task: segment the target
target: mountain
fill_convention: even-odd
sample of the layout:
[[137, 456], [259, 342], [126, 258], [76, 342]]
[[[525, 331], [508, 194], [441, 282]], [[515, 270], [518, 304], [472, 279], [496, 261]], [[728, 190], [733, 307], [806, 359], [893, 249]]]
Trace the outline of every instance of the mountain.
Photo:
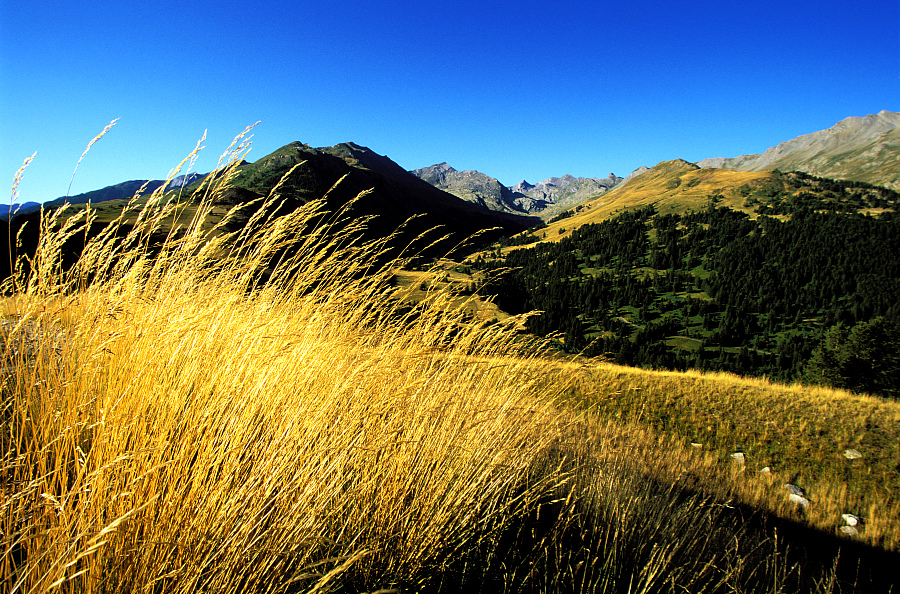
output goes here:
[[758, 171], [778, 169], [784, 171], [801, 171], [820, 177], [860, 181], [900, 190], [900, 113], [882, 111], [877, 114], [860, 117], [848, 117], [830, 128], [783, 142], [761, 154], [743, 155], [731, 158], [709, 158], [696, 163], [701, 167], [723, 168], [738, 171]]
[[458, 171], [444, 162], [430, 167], [415, 170], [409, 172], [436, 187], [452, 194], [469, 202], [477, 204], [494, 211], [524, 214], [539, 211], [546, 207], [546, 203], [537, 203], [533, 201], [522, 201], [523, 196], [518, 195], [495, 179], [477, 171]]
[[[227, 186], [214, 194], [215, 204], [205, 224], [211, 227], [221, 222], [226, 212], [237, 205], [236, 215], [223, 229], [239, 230], [258, 209], [258, 198], [267, 196], [277, 184], [281, 198], [280, 213], [291, 211], [313, 200], [327, 196], [325, 207], [329, 212], [340, 212], [342, 220], [349, 223], [367, 217], [364, 238], [387, 237], [403, 224], [403, 231], [393, 239], [392, 247], [402, 249], [427, 232], [429, 239], [415, 244], [410, 255], [442, 236], [446, 238], [428, 247], [428, 255], [445, 255], [472, 236], [479, 234], [478, 242], [497, 240], [498, 236], [516, 233], [541, 223], [537, 217], [495, 211], [463, 200], [439, 189], [411, 174], [388, 158], [351, 142], [317, 149], [295, 141], [252, 163], [239, 163]], [[122, 209], [144, 185], [143, 195], [165, 182], [130, 181], [66, 199], [71, 203], [91, 203], [97, 215], [89, 234], [96, 234], [119, 215]], [[196, 208], [199, 197], [194, 197], [198, 178], [183, 178], [170, 185], [174, 191], [184, 189], [180, 196], [184, 204], [177, 221], [168, 221], [158, 230], [161, 239], [169, 232], [168, 225], [188, 223]], [[16, 216], [3, 231], [14, 236], [25, 226], [21, 247], [26, 254], [33, 253], [37, 243], [38, 212]], [[80, 236], [64, 248], [67, 263], [73, 263], [84, 237]], [[119, 230], [126, 234], [135, 216], [130, 214]], [[341, 233], [342, 223], [333, 229], [337, 233]], [[10, 258], [0, 256], [0, 266]], [[0, 277], [9, 273], [2, 268]]]
[[205, 178], [207, 174], [191, 173], [173, 178], [166, 184], [166, 180], [135, 180], [123, 182], [97, 190], [91, 191], [73, 196], [62, 197], [46, 202], [45, 206], [53, 207], [60, 206], [65, 203], [76, 204], [97, 203], [121, 199], [130, 198], [137, 194], [143, 195], [150, 194], [162, 186], [167, 185], [167, 189], [172, 190], [179, 189], [195, 183]]
[[234, 187], [263, 196], [293, 167], [297, 167], [283, 186], [283, 194], [301, 202], [324, 195], [343, 175], [348, 176], [329, 193], [329, 207], [336, 209], [351, 201], [358, 193], [373, 190], [362, 199], [354, 202], [352, 209], [355, 216], [375, 215], [377, 219], [371, 223], [387, 233], [413, 215], [421, 218], [413, 225], [423, 230], [439, 225], [456, 234], [469, 235], [491, 228], [499, 228], [507, 232], [516, 232], [540, 223], [540, 218], [492, 210], [480, 204], [469, 202], [436, 187], [407, 171], [386, 156], [380, 155], [368, 148], [349, 142], [329, 147], [314, 148], [299, 142], [294, 142], [253, 163], [240, 166], [233, 182]]
[[757, 183], [773, 174], [766, 172], [739, 172], [722, 169], [703, 168], [681, 159], [662, 162], [651, 168], [642, 167], [637, 170], [615, 189], [595, 199], [587, 201], [565, 212], [551, 220], [547, 235], [552, 239], [560, 239], [581, 225], [604, 221], [625, 210], [634, 210], [652, 205], [661, 213], [681, 213], [690, 210], [701, 210], [711, 195], [722, 195], [727, 206], [738, 207], [745, 201], [736, 188], [749, 184]]
[[511, 187], [504, 186], [497, 180], [477, 171], [458, 171], [445, 163], [415, 170], [411, 173], [437, 187], [470, 202], [482, 205], [492, 210], [503, 212], [536, 214], [545, 220], [566, 209], [603, 194], [622, 182], [623, 178], [610, 174], [608, 178], [579, 178], [569, 175], [555, 177], [533, 184], [523, 181]]

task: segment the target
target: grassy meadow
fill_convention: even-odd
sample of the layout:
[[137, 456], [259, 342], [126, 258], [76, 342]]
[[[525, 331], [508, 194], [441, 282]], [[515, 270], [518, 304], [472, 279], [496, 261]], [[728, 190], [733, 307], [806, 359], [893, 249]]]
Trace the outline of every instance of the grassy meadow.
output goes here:
[[[721, 377], [652, 373], [545, 357], [520, 336], [515, 321], [487, 323], [472, 316], [449, 283], [413, 283], [398, 289], [391, 281], [403, 258], [383, 263], [384, 242], [356, 242], [352, 231], [365, 221], [344, 221], [338, 212], [311, 234], [306, 229], [322, 202], [277, 217], [278, 187], [238, 232], [224, 231], [229, 215], [211, 211], [243, 149], [241, 144], [190, 206], [192, 218], [155, 245], [165, 221], [178, 221], [186, 206], [156, 193], [122, 215], [130, 230], [122, 238], [111, 232], [88, 239], [77, 265], [62, 267], [60, 247], [92, 223], [90, 211], [66, 222], [65, 212], [48, 213], [39, 250], [29, 268], [6, 282], [2, 312], [3, 366], [0, 426], [0, 591], [13, 593], [214, 592], [812, 592], [891, 591], [900, 532], [897, 520], [896, 438], [900, 416], [894, 403]], [[805, 517], [785, 504], [782, 479], [794, 472], [812, 500]], [[860, 515], [863, 528], [855, 541], [837, 535], [835, 512]], [[840, 452], [855, 446], [864, 456], [845, 465]], [[741, 468], [726, 457], [738, 449], [747, 455]], [[774, 468], [769, 478], [755, 476], [763, 463]], [[414, 305], [397, 292], [418, 291]]]
[[[725, 373], [673, 372], [653, 371], [595, 362], [563, 365], [559, 371], [570, 380], [566, 401], [596, 417], [635, 425], [679, 439], [683, 445], [705, 453], [742, 476], [731, 496], [784, 517], [802, 517], [804, 521], [830, 533], [845, 525], [841, 515], [849, 513], [861, 518], [856, 537], [873, 545], [897, 551], [900, 547], [900, 402], [816, 386], [782, 385], [757, 378], [744, 378]], [[803, 489], [811, 503], [804, 508], [790, 502], [784, 484], [793, 484]], [[736, 465], [731, 455], [741, 453], [744, 462]]]

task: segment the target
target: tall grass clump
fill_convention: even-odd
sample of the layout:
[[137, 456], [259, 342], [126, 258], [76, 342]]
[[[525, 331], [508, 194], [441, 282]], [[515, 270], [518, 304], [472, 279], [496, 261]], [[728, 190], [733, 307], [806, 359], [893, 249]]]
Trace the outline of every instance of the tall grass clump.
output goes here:
[[510, 331], [470, 324], [448, 307], [448, 296], [436, 295], [413, 310], [401, 310], [387, 282], [390, 266], [373, 267], [385, 243], [352, 239], [362, 223], [335, 216], [311, 229], [310, 221], [321, 218], [321, 202], [277, 217], [278, 187], [260, 205], [248, 224], [233, 234], [204, 224], [204, 217], [235, 168], [227, 165], [201, 193], [195, 218], [184, 229], [165, 229], [184, 205], [161, 190], [86, 242], [75, 265], [65, 266], [62, 248], [88, 232], [91, 210], [63, 220], [61, 212], [45, 214], [40, 245], [27, 274], [10, 280], [4, 327], [6, 364], [3, 389], [0, 533], [0, 574], [5, 592], [89, 592], [302, 591], [350, 584], [356, 589], [425, 586], [430, 577], [490, 564], [490, 543], [534, 500], [563, 478], [554, 469], [543, 467], [558, 415], [530, 394], [532, 367], [509, 356], [515, 349]]

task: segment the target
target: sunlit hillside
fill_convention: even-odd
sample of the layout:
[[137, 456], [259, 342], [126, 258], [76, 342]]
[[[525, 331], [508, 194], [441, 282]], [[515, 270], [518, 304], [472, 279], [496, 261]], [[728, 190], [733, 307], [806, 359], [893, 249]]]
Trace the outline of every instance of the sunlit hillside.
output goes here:
[[[877, 214], [884, 211], [884, 207], [874, 206], [881, 196], [888, 196], [891, 191], [864, 184], [835, 193], [835, 182], [798, 173], [785, 174], [777, 171], [747, 172], [713, 168], [699, 168], [694, 164], [678, 159], [662, 163], [632, 178], [627, 182], [599, 198], [586, 202], [552, 219], [548, 226], [537, 233], [543, 241], [557, 241], [569, 235], [580, 226], [610, 219], [623, 212], [653, 206], [660, 215], [703, 211], [714, 200], [718, 207], [726, 207], [757, 217], [763, 205], [768, 205], [774, 197], [777, 202], [811, 199], [826, 203], [845, 202], [850, 211]], [[853, 186], [854, 182], [836, 182], [848, 186]]]
[[739, 209], [744, 209], [745, 198], [738, 189], [743, 186], [758, 184], [772, 176], [772, 172], [739, 172], [711, 168], [703, 169], [679, 159], [661, 163], [639, 175], [597, 199], [587, 202], [574, 209], [575, 213], [570, 217], [550, 223], [546, 230], [547, 240], [556, 240], [565, 236], [573, 229], [585, 224], [598, 222], [612, 217], [618, 212], [629, 209], [633, 210], [653, 204], [661, 214], [703, 210], [711, 195], [721, 195], [721, 205]]

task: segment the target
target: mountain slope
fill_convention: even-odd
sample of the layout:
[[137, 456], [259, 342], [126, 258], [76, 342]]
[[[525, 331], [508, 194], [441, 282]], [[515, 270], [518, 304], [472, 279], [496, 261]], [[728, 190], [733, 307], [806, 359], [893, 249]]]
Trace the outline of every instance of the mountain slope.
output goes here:
[[639, 172], [613, 191], [578, 206], [551, 220], [546, 231], [546, 239], [555, 241], [567, 236], [580, 226], [610, 219], [620, 212], [651, 206], [660, 214], [680, 214], [704, 210], [713, 199], [718, 205], [749, 214], [786, 214], [803, 208], [828, 211], [872, 213], [897, 209], [900, 197], [894, 190], [857, 182], [841, 182], [794, 172], [764, 171], [752, 172], [700, 167], [679, 158]]
[[750, 184], [758, 184], [772, 175], [768, 172], [738, 172], [721, 169], [702, 169], [696, 165], [680, 159], [660, 163], [633, 176], [625, 183], [598, 198], [583, 203], [551, 221], [547, 231], [547, 240], [557, 240], [569, 235], [571, 231], [585, 224], [596, 223], [612, 218], [617, 212], [636, 209], [652, 205], [661, 213], [682, 213], [691, 210], [701, 210], [709, 201], [710, 196], [719, 195], [725, 206], [740, 208], [745, 200], [737, 188]]
[[758, 171], [778, 169], [784, 171], [802, 171], [816, 176], [861, 181], [896, 189], [900, 187], [900, 113], [882, 111], [877, 114], [860, 117], [848, 117], [830, 128], [783, 142], [760, 154], [743, 155], [732, 158], [715, 158], [705, 159], [697, 163], [701, 167], [723, 168], [738, 171]]

